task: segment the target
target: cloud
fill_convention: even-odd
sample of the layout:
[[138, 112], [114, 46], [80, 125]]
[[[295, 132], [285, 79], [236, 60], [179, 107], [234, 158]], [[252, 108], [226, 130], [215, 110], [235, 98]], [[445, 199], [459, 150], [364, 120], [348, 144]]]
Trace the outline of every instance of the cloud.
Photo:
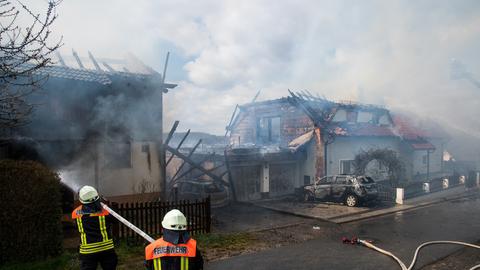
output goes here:
[[58, 10], [59, 16], [54, 31], [63, 34], [66, 48], [74, 47], [79, 51], [91, 50], [96, 56], [117, 57], [129, 50], [158, 71], [162, 70], [164, 53], [168, 50], [173, 51], [172, 63], [169, 78], [178, 78], [179, 87], [165, 96], [166, 126], [177, 119], [181, 121], [181, 125], [199, 131], [222, 134], [235, 105], [250, 101], [258, 90], [263, 89], [260, 99], [274, 98], [286, 95], [286, 89], [306, 89], [336, 100], [357, 99], [369, 103], [384, 103], [387, 107], [403, 109], [441, 120], [480, 137], [480, 118], [474, 117], [480, 113], [479, 100], [480, 90], [466, 80], [451, 80], [450, 75], [450, 58], [459, 58], [480, 81], [480, 56], [477, 52], [480, 44], [480, 2], [472, 0], [458, 1], [374, 1], [276, 1], [272, 0], [248, 1], [147, 1], [107, 0], [101, 1], [86, 0], [82, 1], [64, 1]]

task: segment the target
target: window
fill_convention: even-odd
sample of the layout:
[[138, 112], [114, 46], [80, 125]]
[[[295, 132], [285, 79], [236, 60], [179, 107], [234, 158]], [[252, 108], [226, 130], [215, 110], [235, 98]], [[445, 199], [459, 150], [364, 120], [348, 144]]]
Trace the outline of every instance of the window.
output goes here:
[[304, 185], [309, 185], [310, 183], [310, 176], [308, 175], [304, 175]]
[[345, 176], [337, 176], [336, 179], [336, 184], [340, 184], [342, 185], [347, 184], [347, 177]]
[[260, 143], [275, 143], [280, 142], [280, 117], [265, 117], [259, 119], [257, 125], [257, 138]]
[[374, 183], [374, 181], [371, 177], [367, 177], [368, 176], [364, 177], [359, 177], [355, 179], [356, 183], [361, 184], [369, 184]]
[[354, 167], [353, 160], [341, 160], [340, 163], [340, 174], [353, 174], [354, 172]]
[[358, 117], [357, 121], [360, 123], [372, 123], [373, 121], [373, 114], [370, 112], [361, 111], [359, 112], [358, 113]]
[[391, 125], [391, 123], [387, 114], [384, 114], [379, 116], [378, 123], [381, 125]]
[[347, 120], [347, 112], [345, 110], [341, 109], [336, 112], [334, 118], [333, 116], [333, 121], [336, 122], [343, 122]]
[[351, 123], [355, 123], [357, 121], [357, 117], [358, 113], [355, 111], [348, 111], [347, 113], [347, 117], [346, 117], [347, 122]]
[[317, 184], [323, 185], [324, 184], [332, 184], [333, 182], [333, 176], [328, 176], [324, 177], [319, 180], [318, 180]]

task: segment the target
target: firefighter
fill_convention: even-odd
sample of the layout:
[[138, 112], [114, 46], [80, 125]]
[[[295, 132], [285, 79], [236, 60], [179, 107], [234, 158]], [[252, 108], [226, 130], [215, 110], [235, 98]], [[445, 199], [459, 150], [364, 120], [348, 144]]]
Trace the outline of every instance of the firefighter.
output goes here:
[[176, 209], [167, 212], [162, 221], [163, 233], [163, 237], [150, 244], [145, 248], [146, 266], [148, 270], [203, 270], [203, 259], [196, 245], [196, 241], [190, 237], [186, 230], [187, 226], [186, 218], [183, 213]]
[[100, 204], [101, 200], [96, 189], [90, 186], [83, 186], [79, 192], [79, 199], [82, 204], [72, 212], [72, 219], [76, 220], [77, 227], [80, 234], [81, 243], [79, 249], [80, 270], [96, 270], [99, 263], [103, 270], [115, 270], [117, 265], [117, 256], [115, 252], [111, 229], [113, 218]]

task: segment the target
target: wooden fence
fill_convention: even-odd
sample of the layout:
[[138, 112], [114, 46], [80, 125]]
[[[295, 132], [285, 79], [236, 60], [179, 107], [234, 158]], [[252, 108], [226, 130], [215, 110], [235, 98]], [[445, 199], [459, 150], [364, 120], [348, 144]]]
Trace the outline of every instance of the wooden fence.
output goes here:
[[[187, 229], [191, 235], [210, 232], [211, 218], [210, 197], [203, 200], [187, 201], [180, 201], [174, 202], [166, 201], [131, 203], [126, 203], [120, 204], [116, 203], [112, 203], [112, 208], [123, 217], [149, 235], [155, 238], [160, 236], [162, 227], [161, 222], [165, 214], [172, 209], [178, 209], [187, 217]], [[144, 239], [120, 222], [113, 229], [113, 234], [116, 239], [137, 240]]]

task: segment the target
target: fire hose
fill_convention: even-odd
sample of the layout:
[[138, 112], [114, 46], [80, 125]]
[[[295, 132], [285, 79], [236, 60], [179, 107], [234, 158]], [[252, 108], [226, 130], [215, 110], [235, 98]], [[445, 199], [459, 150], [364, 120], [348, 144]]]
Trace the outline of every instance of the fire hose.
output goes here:
[[101, 203], [102, 207], [106, 210], [113, 216], [118, 220], [128, 227], [141, 236], [149, 242], [151, 243], [155, 241], [154, 239], [137, 227], [121, 216], [105, 204], [103, 203]]
[[[360, 244], [377, 251], [394, 259], [400, 266], [402, 270], [412, 270], [417, 260], [419, 251], [426, 246], [430, 245], [439, 244], [452, 244], [465, 246], [480, 249], [480, 246], [468, 243], [456, 241], [432, 241], [426, 242], [418, 246], [414, 254], [412, 261], [408, 267], [397, 257], [392, 253], [386, 250], [380, 248], [372, 244], [371, 241], [359, 239], [355, 237], [351, 239], [351, 240], [346, 237], [342, 238], [343, 243]], [[480, 269], [480, 264], [478, 264], [469, 269], [470, 270]]]

